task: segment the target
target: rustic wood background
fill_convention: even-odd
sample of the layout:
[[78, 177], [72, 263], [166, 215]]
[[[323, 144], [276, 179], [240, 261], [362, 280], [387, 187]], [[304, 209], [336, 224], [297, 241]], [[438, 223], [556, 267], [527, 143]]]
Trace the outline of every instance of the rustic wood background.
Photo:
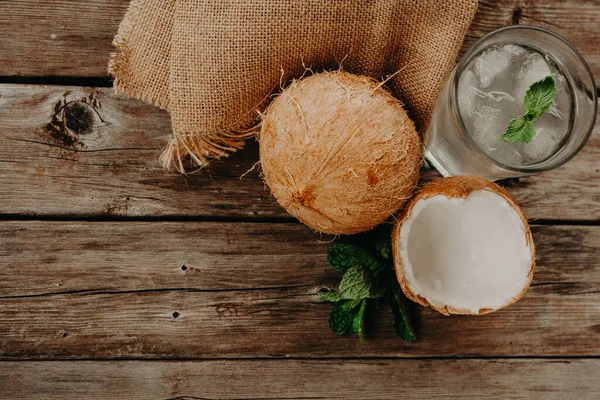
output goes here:
[[[0, 0], [0, 399], [109, 399], [342, 398], [346, 399], [421, 398], [600, 398], [600, 127], [596, 129], [586, 148], [570, 163], [549, 173], [503, 182], [531, 219], [540, 260], [533, 284], [525, 299], [508, 309], [481, 317], [446, 317], [421, 308], [419, 340], [413, 344], [399, 341], [393, 334], [390, 314], [382, 311], [365, 343], [332, 334], [326, 324], [329, 308], [316, 294], [321, 288], [335, 286], [340, 277], [325, 263], [326, 241], [292, 219], [270, 197], [255, 171], [239, 179], [257, 160], [256, 144], [205, 171], [187, 176], [166, 174], [156, 161], [171, 131], [167, 114], [137, 100], [113, 96], [106, 70], [111, 40], [126, 9], [128, 0]], [[570, 40], [586, 58], [600, 80], [600, 0], [501, 0], [482, 2], [463, 48], [493, 29], [512, 24], [531, 24], [549, 28]], [[66, 135], [50, 125], [65, 116], [55, 108], [67, 102], [69, 117], [90, 106], [94, 111], [91, 126], [70, 125]]]

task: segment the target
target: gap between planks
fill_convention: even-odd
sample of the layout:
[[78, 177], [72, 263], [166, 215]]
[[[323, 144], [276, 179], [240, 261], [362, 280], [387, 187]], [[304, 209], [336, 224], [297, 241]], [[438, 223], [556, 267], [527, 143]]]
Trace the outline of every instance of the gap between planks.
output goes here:
[[[172, 222], [191, 223], [195, 222], [218, 223], [230, 223], [234, 222], [245, 223], [268, 224], [303, 224], [292, 216], [277, 218], [247, 217], [193, 216], [123, 216], [103, 215], [97, 216], [60, 214], [54, 215], [35, 215], [13, 214], [0, 214], [0, 222], [7, 221], [70, 222], [145, 222], [149, 223], [164, 222]], [[600, 220], [590, 220], [528, 219], [530, 226], [547, 226], [551, 225], [560, 226], [600, 226]], [[335, 235], [321, 234], [327, 237], [332, 237]], [[390, 219], [387, 223], [394, 223]]]
[[525, 356], [513, 355], [497, 355], [492, 356], [483, 354], [484, 355], [427, 356], [355, 356], [351, 355], [345, 356], [276, 356], [253, 356], [219, 357], [171, 357], [167, 358], [155, 357], [142, 358], [138, 357], [107, 358], [103, 357], [85, 358], [48, 358], [44, 359], [34, 358], [23, 358], [19, 359], [0, 357], [0, 363], [53, 363], [100, 362], [107, 363], [112, 362], [116, 363], [137, 362], [149, 363], [172, 362], [216, 362], [220, 361], [235, 362], [264, 361], [268, 362], [287, 361], [320, 361], [333, 362], [338, 361], [342, 362], [347, 361], [456, 361], [466, 360], [505, 361], [525, 361], [532, 360], [552, 362], [568, 362], [580, 360], [600, 360], [600, 355], [561, 355], [557, 356], [547, 355], [542, 356], [530, 355]]

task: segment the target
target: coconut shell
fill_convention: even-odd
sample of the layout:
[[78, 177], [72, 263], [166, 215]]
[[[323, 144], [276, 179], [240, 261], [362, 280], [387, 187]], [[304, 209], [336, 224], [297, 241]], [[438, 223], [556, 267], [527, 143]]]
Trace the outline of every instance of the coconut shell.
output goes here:
[[[405, 295], [413, 301], [424, 306], [430, 307], [445, 315], [483, 315], [510, 306], [522, 298], [527, 291], [533, 278], [535, 267], [536, 252], [529, 224], [522, 210], [508, 191], [496, 184], [483, 178], [472, 176], [463, 175], [437, 179], [424, 185], [416, 192], [414, 196], [406, 205], [397, 217], [397, 223], [392, 232], [392, 239], [393, 257], [397, 279]], [[519, 294], [502, 306], [496, 309], [480, 309], [478, 313], [473, 313], [469, 310], [456, 308], [448, 306], [441, 307], [433, 305], [425, 298], [412, 292], [405, 278], [399, 243], [400, 237], [400, 231], [404, 222], [410, 217], [413, 206], [420, 200], [439, 195], [444, 195], [449, 198], [466, 198], [472, 191], [485, 190], [490, 191], [504, 198], [517, 213], [524, 225], [526, 236], [526, 242], [531, 250], [532, 262], [528, 276], [528, 281]]]
[[343, 72], [329, 72], [314, 75], [292, 83], [272, 103], [263, 115], [260, 136], [260, 157], [264, 180], [279, 203], [291, 214], [307, 225], [318, 231], [331, 234], [353, 234], [371, 229], [395, 213], [410, 197], [419, 178], [421, 157], [421, 142], [414, 126], [400, 102], [382, 87], [381, 83], [373, 79]]

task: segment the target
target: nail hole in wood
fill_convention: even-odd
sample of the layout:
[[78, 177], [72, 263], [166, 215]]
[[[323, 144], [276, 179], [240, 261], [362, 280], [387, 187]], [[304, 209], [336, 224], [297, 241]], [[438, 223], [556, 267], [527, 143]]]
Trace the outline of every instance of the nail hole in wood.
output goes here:
[[177, 318], [181, 315], [177, 312], [173, 312], [172, 316], [174, 317], [172, 318]]
[[187, 266], [186, 265], [182, 265], [181, 268], [181, 270], [186, 271], [187, 270]]

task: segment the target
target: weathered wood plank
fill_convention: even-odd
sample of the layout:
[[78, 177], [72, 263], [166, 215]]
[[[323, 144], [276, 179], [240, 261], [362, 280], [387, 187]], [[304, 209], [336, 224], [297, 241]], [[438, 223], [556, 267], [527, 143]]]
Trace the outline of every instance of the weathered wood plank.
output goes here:
[[600, 388], [597, 372], [600, 367], [600, 360], [434, 360], [312, 361], [304, 360], [169, 362], [0, 362], [0, 393], [13, 400], [38, 398], [67, 400], [72, 399], [190, 399], [229, 399], [234, 398], [257, 399], [332, 399], [446, 399], [450, 397], [465, 399], [597, 399]]
[[[67, 87], [0, 85], [0, 213], [7, 214], [89, 216], [106, 215], [129, 216], [190, 216], [252, 218], [290, 218], [270, 196], [256, 170], [240, 179], [254, 164], [258, 157], [257, 144], [250, 141], [247, 150], [225, 161], [216, 162], [208, 169], [185, 176], [167, 173], [158, 165], [158, 158], [171, 133], [170, 120], [166, 113], [137, 100], [122, 96], [114, 96], [112, 89], [98, 89]], [[59, 125], [64, 120], [74, 128], [61, 131], [48, 126], [51, 121]], [[80, 120], [77, 111], [89, 116], [88, 120]], [[65, 100], [75, 110], [64, 109]]]
[[108, 77], [107, 67], [109, 55], [113, 50], [111, 43], [129, 2], [128, 0], [63, 0], [55, 1], [33, 0], [0, 1], [0, 76], [51, 76], [74, 77]]
[[13, 296], [36, 296], [54, 293], [89, 291], [104, 291], [113, 292], [188, 289], [192, 290], [225, 291], [231, 290], [309, 287], [318, 291], [318, 285], [334, 284], [338, 273], [328, 267], [326, 258], [327, 244], [319, 241], [319, 236], [300, 224], [177, 222], [96, 222], [92, 223], [70, 222], [0, 222], [0, 297]]
[[318, 291], [324, 287], [335, 287], [340, 278], [326, 263], [326, 244], [318, 242], [313, 232], [299, 224], [251, 224], [116, 222], [104, 223], [13, 221], [0, 224], [0, 359], [98, 358], [370, 357], [448, 356], [600, 356], [600, 226], [537, 226], [533, 231], [540, 259], [532, 288], [522, 301], [506, 310], [481, 317], [445, 317], [429, 310], [420, 310], [421, 327], [417, 343], [400, 342], [394, 335], [389, 311], [383, 307], [367, 341], [361, 344], [355, 337], [337, 337], [329, 331], [326, 321], [330, 307], [319, 298]]
[[[128, 0], [101, 0], [97, 1], [73, 0], [64, 0], [49, 2], [41, 0], [13, 0], [0, 3], [0, 56], [0, 76], [48, 76], [107, 77], [107, 62], [111, 49], [111, 42], [128, 4]], [[595, 2], [583, 0], [555, 1], [549, 2], [521, 0], [480, 1], [480, 6], [468, 35], [464, 48], [470, 46], [474, 40], [495, 29], [515, 23], [530, 24], [548, 28], [562, 35], [573, 43], [587, 59], [597, 79], [600, 80], [600, 32], [597, 28], [600, 17], [600, 9]]]
[[[111, 89], [102, 89], [50, 86], [0, 85], [0, 214], [87, 216], [196, 216], [216, 218], [265, 218], [290, 219], [289, 215], [280, 208], [265, 188], [256, 169], [241, 178], [257, 161], [257, 143], [250, 141], [247, 149], [228, 159], [214, 163], [210, 168], [185, 176], [165, 173], [158, 164], [158, 157], [171, 131], [168, 115], [137, 100], [113, 95]], [[579, 220], [600, 221], [600, 193], [598, 161], [600, 157], [600, 124], [583, 152], [568, 164], [554, 171], [524, 179], [509, 188], [523, 207], [527, 216], [532, 219]], [[61, 132], [57, 127], [65, 120], [68, 128]], [[90, 118], [81, 121], [78, 112]], [[54, 120], [54, 127], [47, 125]]]

